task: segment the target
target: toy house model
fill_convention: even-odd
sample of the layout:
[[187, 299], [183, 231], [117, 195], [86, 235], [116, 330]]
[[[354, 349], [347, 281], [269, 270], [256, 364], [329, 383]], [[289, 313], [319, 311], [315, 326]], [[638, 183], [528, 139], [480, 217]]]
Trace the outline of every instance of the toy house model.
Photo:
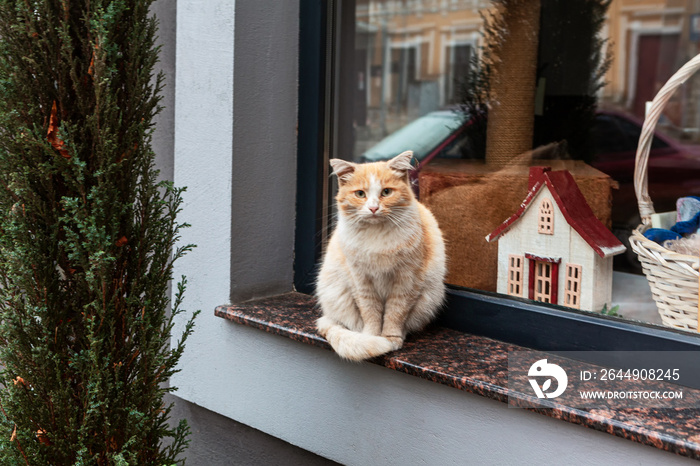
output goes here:
[[591, 311], [600, 311], [604, 305], [610, 305], [612, 292], [612, 257], [625, 251], [625, 246], [596, 218], [569, 171], [552, 171], [547, 167], [531, 167], [529, 177], [529, 192], [518, 211], [485, 238], [489, 242], [498, 240], [498, 270], [497, 291], [501, 293]]

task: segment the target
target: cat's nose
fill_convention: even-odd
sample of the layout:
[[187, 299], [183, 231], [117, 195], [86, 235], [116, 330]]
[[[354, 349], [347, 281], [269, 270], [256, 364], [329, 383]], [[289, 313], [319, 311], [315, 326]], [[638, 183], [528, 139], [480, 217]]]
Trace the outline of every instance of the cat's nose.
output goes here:
[[375, 214], [378, 211], [379, 207], [378, 206], [376, 207], [369, 207], [369, 210], [373, 213], [371, 214]]

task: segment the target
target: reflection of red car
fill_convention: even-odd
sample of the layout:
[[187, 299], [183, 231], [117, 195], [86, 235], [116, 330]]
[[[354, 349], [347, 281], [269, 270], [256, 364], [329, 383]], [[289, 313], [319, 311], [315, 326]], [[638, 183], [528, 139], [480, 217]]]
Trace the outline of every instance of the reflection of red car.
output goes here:
[[[632, 117], [616, 112], [599, 112], [592, 132], [595, 155], [592, 165], [610, 176], [620, 184], [620, 189], [613, 192], [613, 213], [612, 217], [616, 227], [636, 226], [640, 223], [633, 183], [636, 150], [641, 130], [642, 122]], [[657, 212], [661, 212], [675, 210], [676, 200], [680, 197], [691, 195], [700, 195], [700, 146], [683, 145], [657, 132], [653, 140], [649, 156], [648, 171], [649, 193]]]

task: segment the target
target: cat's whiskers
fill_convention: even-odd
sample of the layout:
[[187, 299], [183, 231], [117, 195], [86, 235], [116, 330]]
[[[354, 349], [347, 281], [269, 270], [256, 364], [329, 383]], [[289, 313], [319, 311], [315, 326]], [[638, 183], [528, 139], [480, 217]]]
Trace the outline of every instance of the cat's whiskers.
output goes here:
[[390, 215], [391, 216], [387, 216], [388, 220], [392, 222], [397, 228], [402, 228], [402, 224], [400, 223], [398, 219]]

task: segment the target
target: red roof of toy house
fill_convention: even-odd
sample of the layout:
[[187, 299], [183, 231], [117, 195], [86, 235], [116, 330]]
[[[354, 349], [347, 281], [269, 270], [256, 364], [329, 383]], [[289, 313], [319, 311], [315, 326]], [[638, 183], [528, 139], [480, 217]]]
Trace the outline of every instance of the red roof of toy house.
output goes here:
[[527, 196], [516, 213], [509, 218], [490, 234], [485, 239], [490, 242], [496, 240], [510, 228], [525, 212], [541, 188], [546, 185], [566, 220], [600, 257], [610, 257], [624, 252], [626, 248], [595, 216], [572, 176], [567, 170], [553, 171], [548, 167], [531, 167], [530, 172], [529, 191]]

